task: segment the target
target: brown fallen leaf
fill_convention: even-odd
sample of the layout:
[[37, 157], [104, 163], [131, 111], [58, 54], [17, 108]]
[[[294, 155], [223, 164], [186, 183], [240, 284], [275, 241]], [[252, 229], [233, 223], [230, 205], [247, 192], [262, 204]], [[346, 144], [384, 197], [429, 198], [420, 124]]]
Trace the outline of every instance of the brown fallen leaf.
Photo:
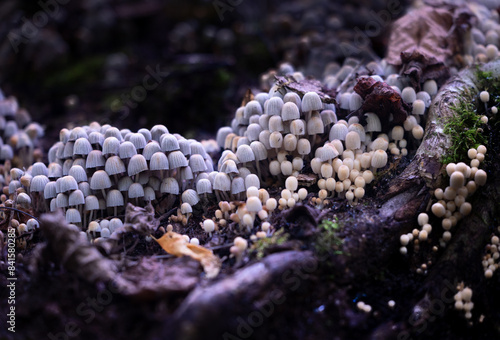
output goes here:
[[406, 52], [410, 53], [417, 51], [429, 57], [435, 57], [437, 61], [444, 62], [452, 55], [454, 48], [450, 39], [449, 32], [454, 23], [452, 11], [425, 6], [417, 10], [414, 10], [394, 22], [387, 53], [387, 60], [390, 64], [401, 65], [402, 63], [400, 56], [402, 52]]
[[354, 91], [360, 95], [364, 100], [362, 107], [353, 113], [360, 118], [360, 121], [364, 121], [363, 112], [374, 112], [379, 117], [384, 129], [389, 128], [389, 117], [391, 113], [393, 117], [392, 124], [402, 124], [407, 117], [410, 108], [402, 99], [399, 93], [384, 82], [379, 82], [370, 77], [360, 78], [354, 87]]
[[409, 78], [411, 85], [416, 91], [420, 91], [421, 87], [420, 84], [429, 79], [434, 79], [439, 85], [449, 78], [450, 74], [449, 69], [443, 62], [439, 61], [434, 57], [430, 57], [417, 51], [411, 52], [401, 52], [401, 59], [403, 63], [402, 68], [400, 73], [405, 75]]
[[201, 263], [208, 278], [213, 278], [217, 276], [220, 270], [221, 263], [218, 257], [210, 250], [201, 246], [191, 244], [187, 242], [181, 234], [180, 234], [171, 231], [164, 234], [161, 238], [157, 239], [153, 237], [158, 244], [168, 253], [177, 256], [189, 256]]
[[254, 100], [254, 96], [251, 90], [252, 89], [247, 89], [243, 98], [241, 105], [243, 107], [249, 102], [253, 100]]

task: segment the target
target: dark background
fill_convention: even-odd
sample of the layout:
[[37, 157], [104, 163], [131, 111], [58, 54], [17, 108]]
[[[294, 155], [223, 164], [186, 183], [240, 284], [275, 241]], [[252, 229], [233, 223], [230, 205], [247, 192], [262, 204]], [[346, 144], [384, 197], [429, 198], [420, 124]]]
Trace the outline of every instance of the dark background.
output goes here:
[[[171, 132], [181, 133], [186, 137], [206, 138], [213, 135], [220, 126], [227, 124], [248, 88], [258, 89], [260, 74], [278, 65], [280, 61], [288, 60], [307, 75], [321, 77], [325, 66], [332, 61], [342, 62], [345, 56], [339, 49], [340, 42], [354, 40], [354, 26], [363, 29], [366, 22], [373, 19], [373, 13], [387, 8], [387, 1], [333, 1], [311, 0], [286, 2], [270, 0], [195, 1], [73, 0], [8, 1], [0, 2], [0, 86], [6, 95], [15, 95], [22, 106], [26, 107], [34, 119], [46, 126], [50, 146], [56, 140], [59, 129], [66, 126], [87, 124], [93, 120], [132, 130], [164, 123]], [[158, 68], [168, 74], [155, 89], [143, 92], [145, 99], [125, 102], [136, 86], [141, 87], [148, 68]], [[382, 56], [387, 35], [382, 33], [371, 39], [371, 48], [352, 56]]]

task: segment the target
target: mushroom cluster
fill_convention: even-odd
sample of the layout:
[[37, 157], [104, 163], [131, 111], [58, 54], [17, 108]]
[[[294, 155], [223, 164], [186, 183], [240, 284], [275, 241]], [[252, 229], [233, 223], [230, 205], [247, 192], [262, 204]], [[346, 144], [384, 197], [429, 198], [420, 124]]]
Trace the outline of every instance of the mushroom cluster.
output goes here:
[[486, 245], [485, 250], [485, 254], [483, 257], [482, 263], [484, 271], [485, 278], [489, 279], [493, 277], [494, 272], [498, 269], [499, 265], [500, 252], [499, 250], [500, 244], [500, 240], [498, 236], [494, 235], [491, 236], [490, 243]]
[[[40, 124], [33, 122], [30, 115], [26, 109], [20, 108], [15, 97], [10, 97], [6, 98], [0, 90], [0, 161], [2, 164], [0, 167], [0, 184], [2, 187], [9, 186], [12, 180], [19, 180], [20, 175], [15, 179], [11, 178], [10, 173], [11, 167], [27, 168], [35, 161], [40, 161], [42, 157], [42, 151], [38, 148], [39, 140], [44, 134], [44, 130]], [[5, 188], [3, 194], [8, 195], [13, 193], [7, 193]], [[18, 183], [14, 183], [11, 187], [18, 186]]]
[[471, 288], [465, 286], [463, 282], [457, 286], [458, 292], [454, 295], [455, 305], [455, 309], [463, 312], [466, 319], [471, 319], [472, 315], [471, 312], [475, 304], [471, 301], [473, 292]]

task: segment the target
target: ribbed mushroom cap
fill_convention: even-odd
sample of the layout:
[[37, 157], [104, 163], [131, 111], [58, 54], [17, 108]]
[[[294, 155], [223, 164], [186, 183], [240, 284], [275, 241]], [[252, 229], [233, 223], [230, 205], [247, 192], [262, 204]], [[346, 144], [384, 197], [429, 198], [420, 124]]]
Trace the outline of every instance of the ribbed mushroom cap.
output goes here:
[[132, 157], [129, 162], [128, 167], [128, 174], [129, 176], [133, 176], [140, 173], [141, 172], [149, 170], [147, 164], [146, 160], [142, 154], [138, 154], [133, 156]]
[[81, 137], [76, 140], [73, 147], [73, 156], [85, 156], [87, 155], [93, 150], [91, 145], [88, 139], [86, 138]]
[[181, 198], [182, 202], [184, 202], [190, 204], [191, 206], [195, 206], [200, 200], [198, 195], [196, 191], [192, 189], [187, 189], [182, 193]]
[[250, 145], [250, 147], [254, 155], [256, 161], [260, 161], [266, 159], [267, 159], [267, 150], [264, 144], [259, 141], [253, 141]]
[[37, 162], [32, 165], [31, 174], [33, 177], [39, 175], [43, 175], [48, 176], [48, 169], [46, 165], [44, 163], [40, 162]]
[[50, 148], [48, 152], [48, 158], [49, 164], [56, 161], [58, 159], [57, 154], [58, 153], [60, 148], [64, 148], [64, 144], [62, 142], [58, 142], [53, 145]]
[[98, 145], [102, 146], [104, 141], [104, 136], [102, 133], [95, 131], [93, 133], [92, 131], [89, 135], [88, 141], [92, 144], [94, 145]]
[[217, 132], [216, 139], [217, 143], [220, 148], [224, 148], [226, 137], [234, 131], [231, 129], [233, 128], [225, 126], [227, 127], [221, 127]]
[[69, 176], [73, 177], [76, 181], [78, 183], [83, 182], [88, 180], [86, 171], [85, 170], [82, 166], [78, 165], [72, 165], [68, 173]]
[[77, 189], [78, 190], [75, 190], [69, 194], [68, 201], [69, 206], [85, 205], [85, 198], [83, 193], [81, 190]]
[[176, 179], [171, 177], [169, 177], [163, 179], [160, 187], [160, 193], [166, 193], [176, 195], [180, 194], [179, 193], [179, 185]]
[[160, 125], [156, 125], [151, 128], [151, 138], [156, 141], [159, 142], [160, 142], [161, 136], [169, 133], [168, 129], [163, 125], [159, 124]]
[[261, 104], [257, 101], [255, 100], [251, 100], [245, 105], [244, 112], [244, 116], [245, 118], [249, 118], [253, 115], [262, 115], [263, 112]]
[[233, 178], [231, 184], [231, 194], [236, 195], [246, 190], [245, 185], [244, 179], [242, 177], [236, 176], [238, 177]]
[[91, 194], [91, 191], [90, 186], [88, 182], [82, 182], [78, 183], [78, 188], [84, 195], [84, 197], [86, 197]]
[[59, 208], [65, 208], [69, 206], [69, 204], [68, 195], [67, 195], [63, 193], [59, 193], [56, 197], [56, 207]]
[[349, 99], [349, 110], [352, 111], [358, 110], [362, 106], [363, 102], [363, 101], [362, 97], [358, 94], [356, 93], [352, 93]]
[[82, 127], [74, 127], [70, 132], [68, 139], [69, 142], [73, 142], [80, 138], [84, 138], [88, 140], [88, 135], [84, 128]]
[[103, 148], [102, 153], [104, 156], [113, 155], [118, 155], [119, 153], [120, 144], [120, 140], [113, 136], [109, 136], [111, 137], [108, 137], [104, 140], [102, 148]]
[[87, 211], [99, 210], [99, 202], [98, 198], [94, 195], [89, 195], [85, 197], [85, 203], [84, 210]]
[[134, 183], [129, 187], [128, 194], [129, 198], [139, 198], [144, 197], [144, 190], [143, 186], [139, 183]]
[[316, 92], [308, 92], [306, 93], [305, 93], [302, 99], [302, 105], [301, 110], [302, 112], [306, 112], [320, 110], [324, 107], [319, 96]]
[[90, 184], [90, 188], [93, 190], [100, 190], [110, 188], [112, 184], [108, 174], [103, 170], [99, 170], [95, 172], [91, 178]]
[[168, 160], [170, 169], [175, 169], [188, 166], [188, 162], [186, 158], [182, 152], [180, 151], [173, 151], [168, 154]]
[[77, 190], [78, 189], [78, 185], [76, 179], [73, 177], [68, 175], [57, 179], [56, 184], [56, 189], [57, 193], [66, 193], [73, 190]]
[[49, 182], [45, 185], [44, 192], [44, 197], [45, 199], [49, 199], [53, 198], [57, 196], [56, 186], [56, 182]]
[[61, 165], [57, 163], [53, 162], [49, 164], [48, 169], [48, 178], [52, 179], [56, 179], [62, 177], [63, 173], [63, 170]]
[[192, 155], [199, 154], [203, 156], [203, 158], [211, 157], [206, 153], [209, 152], [215, 152], [219, 149], [215, 147], [216, 143], [212, 138], [211, 140], [203, 141], [203, 143], [194, 140], [190, 140], [191, 148], [191, 153]]
[[199, 195], [203, 194], [212, 193], [212, 185], [209, 179], [199, 179], [196, 184], [196, 190]]
[[180, 149], [178, 141], [176, 137], [172, 134], [165, 134], [161, 136], [160, 144], [161, 148], [162, 151], [167, 152], [175, 151]]
[[144, 148], [142, 152], [142, 154], [148, 162], [150, 160], [154, 153], [161, 152], [161, 148], [158, 142], [154, 141], [150, 141]]
[[128, 192], [128, 190], [133, 181], [130, 177], [126, 176], [119, 179], [117, 187], [118, 187], [118, 190], [123, 192], [126, 191]]
[[300, 119], [300, 114], [298, 106], [294, 103], [292, 102], [285, 102], [282, 108], [281, 115], [283, 121], [289, 121], [297, 119]]
[[271, 133], [269, 139], [269, 144], [271, 148], [281, 148], [283, 141], [283, 137], [281, 133], [276, 131], [276, 132]]
[[283, 101], [286, 105], [286, 103], [290, 102], [295, 104], [297, 108], [299, 108], [301, 107], [301, 103], [302, 101], [300, 97], [297, 93], [293, 92], [289, 92], [285, 94], [283, 98]]
[[128, 141], [125, 141], [120, 144], [119, 149], [119, 156], [122, 160], [132, 158], [135, 154], [136, 156], [137, 152], [136, 148], [132, 142]]
[[168, 170], [169, 168], [169, 164], [167, 156], [162, 152], [160, 151], [161, 152], [157, 152], [151, 156], [150, 161], [150, 170]]
[[336, 123], [338, 119], [336, 113], [332, 110], [323, 110], [320, 114], [320, 116], [325, 126]]
[[80, 223], [81, 221], [81, 216], [78, 210], [73, 208], [71, 208], [66, 211], [66, 221], [69, 223]]
[[144, 198], [143, 198], [146, 202], [150, 202], [156, 200], [156, 195], [155, 191], [152, 187], [148, 186], [147, 186], [145, 187], [144, 188]]
[[343, 124], [339, 123], [335, 123], [331, 128], [329, 136], [329, 140], [333, 140], [337, 139], [343, 141], [344, 141], [346, 136], [348, 132], [348, 127]]
[[191, 144], [189, 140], [185, 139], [180, 139], [179, 141], [178, 139], [179, 146], [179, 150], [186, 156], [192, 155], [191, 154]]
[[117, 138], [120, 142], [123, 140], [123, 136], [119, 129], [115, 127], [110, 127], [105, 130], [104, 135], [105, 139], [110, 138], [108, 137], [113, 137]]
[[124, 200], [122, 192], [116, 189], [115, 189], [108, 191], [106, 198], [106, 203], [107, 207], [119, 207], [124, 206]]
[[193, 154], [189, 159], [189, 167], [191, 168], [192, 172], [196, 173], [203, 172], [207, 170], [207, 167], [204, 159], [202, 155], [198, 154]]
[[320, 159], [323, 162], [325, 162], [333, 159], [339, 155], [339, 154], [336, 149], [332, 147], [329, 145], [325, 145], [325, 146], [317, 148], [315, 152], [315, 157]]
[[62, 168], [62, 172], [63, 176], [67, 176], [69, 172], [69, 170], [73, 164], [73, 160], [72, 159], [68, 159], [64, 161]]
[[73, 156], [74, 146], [74, 142], [67, 142], [64, 146], [63, 153], [61, 158], [64, 159], [72, 158]]
[[111, 156], [106, 160], [105, 165], [105, 171], [109, 176], [121, 174], [126, 172], [126, 168], [124, 163], [120, 157], [118, 156]]
[[[147, 142], [151, 140], [152, 140], [152, 136], [151, 131], [145, 128], [142, 128], [138, 130], [138, 133], [142, 134]], [[133, 142], [132, 139], [131, 141]]]
[[268, 116], [280, 115], [281, 113], [282, 108], [284, 104], [282, 99], [279, 97], [271, 97], [270, 99], [265, 102], [264, 111], [264, 113], [270, 115]]
[[255, 156], [253, 152], [251, 147], [248, 145], [240, 145], [236, 151], [236, 155], [240, 163], [244, 163], [251, 162], [255, 160]]
[[378, 132], [382, 131], [382, 128], [380, 120], [378, 116], [374, 113], [365, 113], [366, 121], [366, 126], [365, 130], [368, 132]]
[[249, 125], [246, 132], [246, 135], [250, 142], [251, 142], [255, 141], [259, 139], [260, 132], [262, 131], [262, 127], [259, 124], [253, 123]]
[[214, 190], [225, 191], [230, 191], [231, 187], [231, 180], [229, 176], [226, 173], [222, 172], [218, 172], [215, 177], [214, 179], [213, 188]]
[[95, 168], [104, 166], [106, 161], [100, 150], [92, 150], [87, 156], [85, 166], [86, 169], [95, 169]]
[[235, 162], [231, 159], [226, 159], [223, 163], [219, 171], [227, 174], [238, 174], [239, 172], [239, 171]]

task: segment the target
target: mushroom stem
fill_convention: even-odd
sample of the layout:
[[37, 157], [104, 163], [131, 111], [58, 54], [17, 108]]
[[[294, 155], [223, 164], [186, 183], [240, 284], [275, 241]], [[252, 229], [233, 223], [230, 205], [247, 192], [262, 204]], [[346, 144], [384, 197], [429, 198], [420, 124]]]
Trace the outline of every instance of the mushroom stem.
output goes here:
[[104, 189], [101, 189], [102, 197], [103, 195], [104, 200], [106, 200], [106, 193]]

